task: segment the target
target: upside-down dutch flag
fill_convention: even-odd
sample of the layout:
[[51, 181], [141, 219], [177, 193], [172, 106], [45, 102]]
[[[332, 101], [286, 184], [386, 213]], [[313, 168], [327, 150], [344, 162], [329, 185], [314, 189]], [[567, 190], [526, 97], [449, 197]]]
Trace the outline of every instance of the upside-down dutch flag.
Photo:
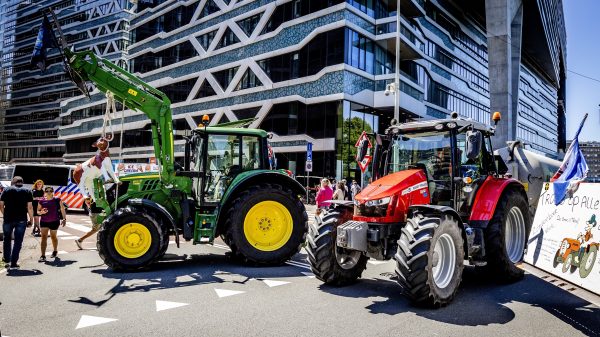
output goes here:
[[579, 146], [578, 137], [586, 120], [588, 115], [586, 114], [583, 119], [575, 136], [565, 155], [563, 162], [560, 167], [551, 180], [553, 183], [555, 198], [555, 205], [557, 205], [563, 201], [568, 192], [573, 192], [577, 187], [587, 176], [588, 170], [588, 166]]

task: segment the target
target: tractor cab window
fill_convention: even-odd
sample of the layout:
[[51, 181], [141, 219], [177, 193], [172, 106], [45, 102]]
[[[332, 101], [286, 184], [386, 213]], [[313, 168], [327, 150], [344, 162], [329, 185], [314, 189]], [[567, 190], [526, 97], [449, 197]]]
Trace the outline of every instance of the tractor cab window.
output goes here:
[[242, 164], [243, 170], [252, 170], [261, 168], [260, 155], [260, 145], [259, 138], [255, 137], [245, 136], [244, 135], [242, 145]]
[[458, 176], [463, 177], [470, 177], [476, 181], [479, 177], [486, 176], [488, 172], [495, 170], [489, 142], [489, 139], [482, 139], [482, 149], [477, 158], [473, 159], [469, 159], [467, 156], [467, 142], [465, 133], [456, 134], [457, 144], [457, 152]]
[[206, 171], [206, 181], [204, 185], [204, 201], [209, 202], [216, 202], [220, 201], [232, 180], [234, 176], [242, 170], [240, 160], [240, 138], [236, 135], [209, 135], [208, 139]]
[[450, 205], [452, 197], [451, 192], [452, 163], [451, 158], [451, 138], [450, 133], [440, 133], [439, 131], [397, 135], [391, 143], [388, 158], [388, 173], [392, 173], [410, 169], [421, 169], [426, 173], [432, 202], [432, 204], [437, 204]]

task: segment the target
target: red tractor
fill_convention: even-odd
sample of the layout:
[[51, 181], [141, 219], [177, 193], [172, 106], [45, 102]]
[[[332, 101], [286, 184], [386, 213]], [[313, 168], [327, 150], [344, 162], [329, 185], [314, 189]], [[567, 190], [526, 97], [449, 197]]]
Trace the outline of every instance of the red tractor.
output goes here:
[[[506, 167], [503, 161], [493, 155], [490, 137], [494, 135], [495, 128], [478, 122], [462, 119], [454, 113], [451, 119], [428, 120], [393, 125], [386, 130], [385, 135], [376, 135], [373, 170], [375, 180], [356, 196], [354, 202], [334, 202], [334, 206], [315, 220], [309, 230], [307, 250], [312, 270], [318, 279], [329, 285], [347, 285], [357, 280], [365, 269], [369, 258], [384, 260], [394, 259], [396, 263], [396, 276], [406, 295], [416, 304], [434, 307], [443, 306], [451, 302], [461, 282], [465, 258], [473, 265], [484, 266], [498, 279], [510, 282], [523, 278], [523, 271], [514, 265], [522, 260], [531, 223], [526, 193], [520, 181], [503, 177]], [[362, 145], [358, 150], [357, 160], [366, 154]], [[501, 118], [497, 112], [492, 119], [497, 123]]]

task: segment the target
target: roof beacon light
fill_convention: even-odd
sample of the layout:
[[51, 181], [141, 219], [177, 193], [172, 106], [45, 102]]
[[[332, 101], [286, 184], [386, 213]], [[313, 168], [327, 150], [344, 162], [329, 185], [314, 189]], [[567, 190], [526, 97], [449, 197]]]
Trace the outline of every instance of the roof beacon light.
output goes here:
[[205, 115], [202, 116], [202, 124], [205, 128], [206, 127], [209, 125], [210, 120], [209, 116], [205, 114]]
[[492, 119], [494, 122], [496, 126], [498, 123], [501, 119], [501, 113], [497, 111], [493, 113]]

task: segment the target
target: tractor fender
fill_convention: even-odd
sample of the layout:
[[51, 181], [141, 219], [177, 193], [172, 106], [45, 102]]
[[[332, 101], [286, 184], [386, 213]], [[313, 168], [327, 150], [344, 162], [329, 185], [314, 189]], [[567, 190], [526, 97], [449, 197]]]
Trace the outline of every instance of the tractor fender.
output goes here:
[[278, 184], [290, 188], [295, 194], [300, 195], [306, 194], [306, 191], [300, 183], [289, 176], [278, 171], [266, 170], [255, 170], [239, 174], [233, 181], [221, 201], [221, 206], [217, 216], [216, 222], [218, 225], [216, 235], [220, 234], [221, 224], [221, 217], [226, 211], [233, 200], [240, 190], [243, 190], [249, 186], [265, 183], [270, 184]]
[[455, 218], [460, 226], [461, 234], [463, 238], [463, 248], [466, 254], [468, 254], [468, 242], [464, 225], [461, 218], [455, 209], [448, 206], [436, 205], [431, 205], [424, 204], [420, 205], [413, 205], [409, 206], [408, 211], [408, 216], [411, 216], [413, 212], [417, 211], [421, 211], [429, 214], [433, 213], [439, 216], [443, 214], [447, 214]]
[[514, 188], [516, 189], [528, 200], [526, 193], [522, 184], [518, 180], [514, 179], [498, 178], [489, 176], [477, 191], [471, 210], [469, 220], [470, 226], [478, 228], [485, 229], [494, 215], [498, 202], [507, 189]]
[[179, 235], [175, 220], [169, 212], [165, 207], [153, 201], [146, 199], [135, 198], [135, 199], [128, 199], [128, 205], [135, 207], [144, 208], [148, 208], [154, 211], [165, 221], [168, 226], [172, 227], [175, 233], [175, 239], [177, 247], [179, 248]]

